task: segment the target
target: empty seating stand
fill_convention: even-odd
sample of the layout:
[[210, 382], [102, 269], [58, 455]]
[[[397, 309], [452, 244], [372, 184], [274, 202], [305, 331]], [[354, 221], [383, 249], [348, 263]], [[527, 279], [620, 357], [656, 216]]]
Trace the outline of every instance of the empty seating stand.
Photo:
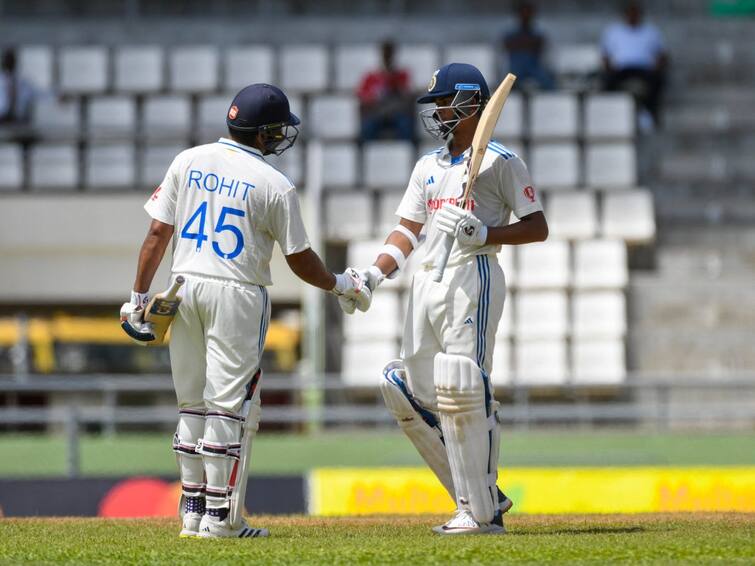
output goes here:
[[87, 114], [86, 119], [88, 136], [93, 139], [114, 139], [123, 140], [132, 138], [136, 130], [136, 106], [134, 98], [127, 96], [105, 96], [92, 98], [87, 105]]
[[79, 183], [79, 158], [77, 149], [74, 145], [66, 144], [37, 144], [30, 150], [30, 188], [35, 189], [59, 189], [68, 190], [76, 188]]
[[169, 53], [169, 86], [172, 91], [190, 93], [210, 92], [217, 89], [219, 78], [219, 56], [218, 49], [213, 46], [184, 46], [175, 48]]
[[374, 44], [345, 44], [336, 47], [334, 53], [335, 79], [335, 90], [351, 93], [355, 90], [366, 73], [380, 69], [382, 64], [379, 46]]
[[127, 93], [143, 93], [158, 92], [164, 87], [165, 81], [164, 67], [165, 63], [163, 49], [159, 46], [123, 46], [116, 49], [114, 56], [114, 86], [116, 91]]
[[[273, 48], [265, 45], [250, 45], [248, 46], [236, 46], [226, 49], [223, 56], [223, 90], [230, 93], [236, 93], [245, 86], [255, 83], [266, 83], [277, 84], [275, 73]], [[230, 104], [230, 99], [226, 102]]]
[[288, 45], [281, 48], [279, 59], [279, 78], [282, 89], [286, 92], [322, 92], [328, 88], [329, 80], [329, 59], [327, 49], [318, 43], [308, 45]]
[[0, 144], [0, 171], [2, 171], [2, 175], [0, 175], [0, 191], [17, 190], [22, 187], [24, 180], [24, 172], [23, 155], [21, 146], [16, 144]]
[[372, 188], [402, 188], [406, 186], [414, 164], [414, 148], [409, 142], [385, 141], [383, 142], [372, 142], [365, 145], [363, 171], [366, 186]]
[[104, 92], [108, 86], [108, 49], [101, 46], [88, 46], [84, 47], [61, 47], [59, 58], [59, 90], [65, 94], [92, 94]]
[[548, 195], [545, 208], [549, 230], [549, 238], [568, 240], [589, 239], [596, 237], [598, 229], [598, 222], [596, 196], [592, 191], [570, 191], [558, 192]]
[[310, 121], [308, 129], [313, 137], [325, 140], [351, 140], [357, 137], [359, 130], [359, 113], [358, 104], [355, 98], [349, 95], [325, 95], [312, 98], [308, 110]]

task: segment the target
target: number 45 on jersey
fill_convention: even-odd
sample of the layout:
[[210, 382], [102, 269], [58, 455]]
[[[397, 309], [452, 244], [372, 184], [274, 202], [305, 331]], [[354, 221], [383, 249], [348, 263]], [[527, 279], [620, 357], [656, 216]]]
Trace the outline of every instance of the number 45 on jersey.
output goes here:
[[[238, 256], [241, 252], [244, 246], [244, 242], [243, 235], [239, 228], [226, 222], [227, 216], [232, 216], [245, 217], [245, 211], [229, 207], [223, 207], [216, 225], [214, 228], [214, 234], [220, 234], [224, 232], [229, 232], [235, 239], [235, 246], [231, 251], [227, 252], [223, 251], [217, 241], [213, 239], [212, 244], [213, 251], [221, 258], [231, 260]], [[191, 216], [181, 232], [180, 237], [183, 239], [196, 240], [196, 252], [201, 251], [203, 245], [209, 238], [205, 233], [205, 228], [208, 202], [204, 200]], [[192, 233], [195, 224], [198, 224], [198, 230]]]

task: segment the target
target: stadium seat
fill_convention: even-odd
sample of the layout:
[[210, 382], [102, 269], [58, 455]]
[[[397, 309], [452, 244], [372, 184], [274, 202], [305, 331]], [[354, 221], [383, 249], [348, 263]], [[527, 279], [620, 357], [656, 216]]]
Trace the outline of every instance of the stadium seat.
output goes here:
[[88, 136], [94, 139], [124, 139], [133, 137], [136, 126], [136, 107], [135, 100], [129, 96], [104, 96], [90, 99], [87, 106], [87, 116], [86, 120]]
[[[381, 235], [380, 239], [374, 239], [349, 242], [347, 252], [347, 265], [362, 268], [373, 264], [379, 253], [384, 243], [385, 238]], [[399, 289], [408, 285], [411, 280], [403, 270], [394, 279], [385, 279], [379, 288], [395, 289]], [[401, 321], [404, 318], [400, 317]]]
[[590, 140], [607, 138], [628, 139], [633, 138], [635, 131], [634, 101], [628, 93], [602, 93], [588, 95], [584, 104], [585, 124], [585, 137]]
[[529, 133], [533, 139], [539, 140], [548, 138], [571, 139], [577, 137], [579, 130], [578, 105], [576, 95], [570, 93], [562, 92], [560, 93], [539, 93], [532, 96], [529, 101], [530, 128]]
[[356, 311], [352, 316], [344, 316], [344, 335], [351, 341], [364, 341], [398, 339], [403, 329], [403, 317], [400, 309], [401, 307], [398, 293], [387, 289], [383, 290], [381, 285], [381, 292], [375, 293], [370, 307], [367, 312]]
[[372, 229], [372, 213], [373, 209], [372, 196], [365, 192], [352, 191], [348, 192], [335, 192], [331, 191], [327, 196], [325, 203], [325, 224], [328, 238], [349, 241], [353, 239], [365, 239], [370, 237]]
[[371, 188], [405, 188], [409, 180], [414, 162], [414, 148], [409, 142], [393, 141], [381, 141], [364, 144], [363, 159], [364, 185]]
[[328, 52], [326, 48], [318, 43], [309, 45], [289, 45], [282, 47], [279, 57], [280, 70], [279, 75], [282, 89], [286, 92], [321, 92], [327, 89], [329, 85], [328, 60]]
[[523, 96], [518, 92], [511, 92], [502, 111], [493, 133], [493, 138], [507, 145], [509, 141], [519, 139], [524, 136], [524, 103]]
[[576, 143], [541, 143], [532, 145], [530, 156], [531, 173], [537, 188], [555, 189], [578, 186], [580, 179], [579, 149]]
[[606, 193], [603, 198], [602, 233], [604, 237], [621, 239], [631, 244], [642, 244], [651, 242], [655, 239], [656, 228], [654, 214], [653, 197], [649, 190], [642, 189]]
[[96, 145], [88, 147], [85, 153], [85, 188], [98, 190], [134, 188], [135, 183], [135, 170], [134, 147], [130, 145]]
[[379, 216], [378, 221], [377, 236], [384, 239], [399, 221], [399, 217], [395, 214], [404, 195], [404, 190], [400, 191], [382, 191], [379, 197]]
[[93, 94], [105, 91], [108, 86], [108, 49], [103, 46], [90, 46], [86, 47], [64, 47], [60, 49], [59, 80], [59, 89], [62, 94]]
[[142, 129], [144, 136], [152, 140], [185, 140], [191, 131], [192, 117], [190, 99], [184, 95], [166, 95], [148, 97], [143, 104]]
[[352, 188], [358, 185], [358, 147], [352, 143], [332, 143], [322, 145], [322, 155], [323, 159], [322, 168], [322, 182], [324, 187], [335, 188]]
[[362, 79], [368, 72], [380, 69], [382, 65], [380, 47], [375, 44], [342, 44], [335, 47], [334, 54], [335, 78], [335, 89], [341, 91], [352, 93], [357, 89]]
[[310, 101], [308, 112], [310, 123], [308, 129], [310, 136], [325, 140], [344, 139], [352, 139], [357, 137], [359, 132], [359, 112], [357, 99], [350, 95], [329, 95], [315, 97]]
[[625, 346], [622, 339], [607, 339], [605, 340], [575, 340], [572, 344], [572, 375], [574, 384], [612, 385], [622, 383], [626, 378]]
[[2, 175], [0, 175], [0, 191], [20, 189], [24, 183], [24, 171], [22, 146], [17, 144], [4, 143], [0, 145], [0, 171], [2, 171]]
[[146, 189], [157, 187], [163, 180], [167, 171], [173, 160], [182, 151], [187, 147], [175, 144], [167, 145], [150, 145], [144, 148], [141, 160], [141, 169], [139, 177], [139, 185]]
[[485, 78], [492, 93], [498, 85], [499, 73], [495, 65], [496, 57], [493, 45], [488, 43], [482, 43], [478, 44], [462, 44], [450, 45], [446, 47], [443, 62], [463, 62], [471, 64], [477, 67]]
[[114, 87], [116, 91], [128, 93], [143, 93], [160, 91], [164, 85], [164, 54], [161, 46], [122, 46], [116, 48], [114, 62]]
[[172, 91], [190, 93], [211, 92], [216, 90], [218, 86], [219, 64], [219, 56], [218, 49], [213, 46], [207, 45], [203, 46], [186, 46], [174, 48], [169, 56], [169, 86]]
[[19, 75], [28, 79], [37, 88], [43, 91], [51, 91], [53, 87], [54, 63], [52, 50], [49, 46], [37, 45], [26, 45], [18, 48], [18, 67]]
[[77, 139], [81, 132], [81, 105], [78, 99], [62, 101], [52, 97], [46, 97], [36, 101], [32, 111], [32, 124], [37, 134], [44, 139]]
[[342, 355], [342, 379], [345, 385], [359, 387], [377, 388], [382, 377], [382, 372], [385, 366], [389, 361], [397, 358], [400, 350], [397, 340], [370, 340], [368, 341], [347, 341], [343, 344]]
[[197, 133], [199, 143], [207, 143], [215, 141], [220, 137], [228, 137], [228, 129], [226, 123], [226, 115], [230, 107], [233, 95], [209, 95], [199, 99], [197, 111]]
[[560, 75], [586, 75], [600, 71], [602, 67], [602, 56], [599, 45], [592, 43], [587, 43], [585, 44], [561, 44], [553, 52], [554, 57], [553, 62], [555, 72]]
[[596, 198], [594, 193], [590, 191], [563, 191], [549, 195], [546, 202], [545, 211], [547, 218], [550, 238], [569, 240], [585, 239], [594, 238], [597, 232], [598, 224]]
[[517, 247], [517, 287], [521, 289], [557, 289], [567, 287], [571, 282], [569, 251], [569, 246], [567, 241], [552, 239], [542, 242], [532, 243]]
[[397, 67], [405, 69], [409, 73], [412, 90], [419, 92], [426, 91], [428, 85], [435, 70], [439, 68], [439, 52], [435, 45], [431, 44], [407, 44], [403, 43], [397, 47], [396, 54], [396, 63]]
[[73, 145], [53, 144], [39, 144], [32, 147], [30, 154], [30, 186], [35, 189], [74, 189], [79, 183], [79, 161], [77, 148]]
[[620, 291], [595, 291], [593, 292], [575, 292], [572, 297], [572, 336], [589, 339], [620, 338], [626, 334], [627, 327], [626, 302], [624, 293]]
[[514, 304], [515, 310], [515, 336], [517, 340], [537, 340], [563, 338], [569, 333], [568, 305], [566, 293], [562, 291], [519, 291], [515, 296]]
[[[227, 48], [224, 53], [223, 78], [222, 84], [225, 91], [234, 94], [246, 86], [256, 83], [265, 83], [276, 84], [274, 72], [274, 56], [272, 48], [266, 45], [249, 45], [245, 46], [235, 46]], [[231, 99], [227, 100], [230, 105]]]
[[299, 185], [304, 180], [304, 156], [306, 153], [306, 146], [301, 143], [296, 143], [293, 147], [287, 150], [279, 156], [270, 155], [265, 157], [265, 160], [276, 168], [281, 172], [295, 185]]
[[495, 386], [505, 386], [510, 384], [512, 380], [513, 374], [511, 366], [511, 341], [505, 338], [496, 338], [494, 352], [493, 351], [492, 369], [490, 377], [491, 383]]
[[636, 153], [633, 143], [613, 143], [611, 144], [597, 144], [588, 146], [586, 152], [586, 184], [591, 187], [596, 187], [606, 189], [621, 187], [621, 188], [635, 186], [637, 182], [637, 172]]
[[542, 340], [533, 341], [519, 341], [515, 343], [515, 355], [514, 382], [518, 385], [541, 386], [565, 384], [569, 374], [567, 362], [567, 348], [564, 340]]
[[503, 245], [498, 255], [498, 260], [503, 270], [506, 283], [507, 289], [512, 289], [517, 287], [517, 273], [515, 265], [515, 250], [514, 246], [507, 246]]
[[610, 288], [617, 289], [625, 287], [628, 282], [627, 251], [624, 242], [617, 240], [602, 239], [604, 240], [589, 240], [576, 243], [574, 253], [574, 286], [579, 289], [598, 288]]
[[511, 293], [508, 293], [507, 295], [502, 314], [496, 333], [496, 340], [510, 338], [514, 333], [514, 320], [513, 311], [514, 313], [513, 297]]

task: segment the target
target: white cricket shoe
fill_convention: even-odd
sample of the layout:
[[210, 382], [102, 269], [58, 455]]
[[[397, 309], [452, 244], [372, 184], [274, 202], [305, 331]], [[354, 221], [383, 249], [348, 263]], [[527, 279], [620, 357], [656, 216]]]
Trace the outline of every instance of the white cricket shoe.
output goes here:
[[250, 527], [243, 518], [239, 528], [233, 528], [228, 517], [221, 521], [218, 518], [205, 514], [202, 518], [198, 531], [198, 536], [202, 538], [246, 538], [269, 537], [269, 529]]
[[179, 535], [182, 538], [190, 538], [197, 537], [201, 521], [204, 515], [194, 512], [186, 512], [183, 517], [183, 527]]
[[481, 523], [475, 520], [471, 513], [464, 509], [457, 509], [453, 517], [444, 525], [433, 527], [433, 531], [439, 534], [446, 535], [486, 534], [501, 534], [505, 533], [505, 528], [501, 525], [494, 523]]

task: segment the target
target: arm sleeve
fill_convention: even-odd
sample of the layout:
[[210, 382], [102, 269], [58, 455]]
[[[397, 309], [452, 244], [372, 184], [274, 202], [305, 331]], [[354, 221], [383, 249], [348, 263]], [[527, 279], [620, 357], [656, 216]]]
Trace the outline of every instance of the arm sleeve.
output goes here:
[[504, 201], [518, 218], [543, 210], [542, 205], [539, 200], [530, 175], [524, 162], [517, 156], [507, 160], [499, 158], [501, 195]]
[[174, 160], [168, 170], [163, 180], [150, 197], [144, 206], [144, 208], [150, 216], [154, 219], [169, 225], [175, 225], [176, 206], [180, 180], [179, 155]]
[[421, 171], [420, 162], [415, 165], [408, 186], [396, 212], [396, 215], [411, 221], [425, 224], [427, 220], [427, 213], [424, 195], [424, 177]]
[[294, 187], [283, 193], [277, 193], [273, 199], [269, 219], [271, 233], [279, 245], [283, 254], [288, 255], [301, 252], [311, 247], [303, 221], [298, 196]]

